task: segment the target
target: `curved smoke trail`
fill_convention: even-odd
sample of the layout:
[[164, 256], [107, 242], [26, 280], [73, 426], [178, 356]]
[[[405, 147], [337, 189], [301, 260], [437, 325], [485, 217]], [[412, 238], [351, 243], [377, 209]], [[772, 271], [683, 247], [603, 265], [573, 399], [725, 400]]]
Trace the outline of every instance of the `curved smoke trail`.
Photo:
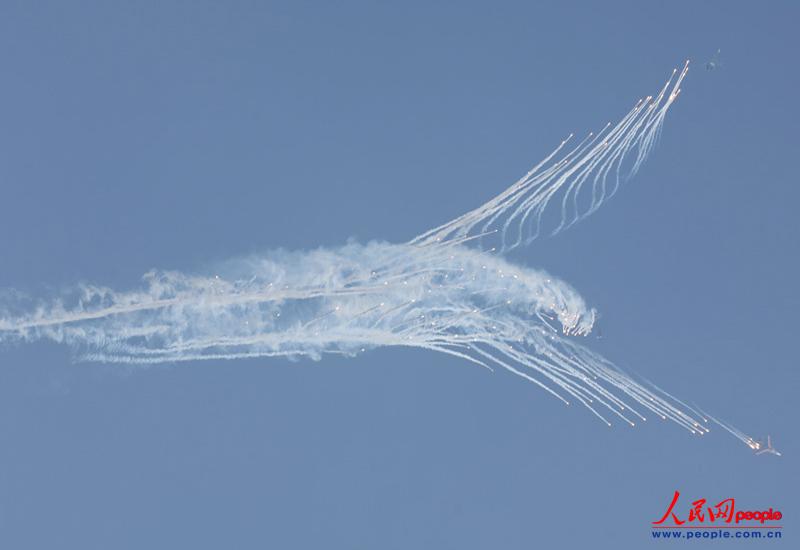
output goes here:
[[[676, 71], [657, 96], [641, 99], [620, 122], [586, 138], [569, 150], [565, 141], [520, 180], [482, 206], [403, 244], [375, 242], [302, 252], [277, 252], [229, 263], [227, 276], [195, 276], [174, 272], [153, 272], [145, 276], [145, 289], [127, 292], [85, 285], [60, 299], [36, 304], [13, 304], [6, 299], [0, 319], [0, 341], [49, 339], [71, 345], [81, 359], [107, 362], [148, 363], [275, 356], [320, 358], [329, 353], [352, 355], [381, 346], [410, 346], [450, 354], [488, 368], [503, 368], [535, 383], [563, 401], [581, 403], [608, 424], [615, 417], [631, 424], [651, 413], [673, 421], [695, 434], [708, 432], [705, 415], [652, 386], [638, 383], [606, 360], [575, 342], [572, 337], [589, 334], [597, 315], [569, 285], [540, 271], [510, 264], [494, 253], [530, 242], [543, 229], [545, 209], [554, 202], [561, 212], [554, 233], [595, 211], [644, 162], [659, 137], [665, 115], [679, 93], [688, 65], [680, 73]], [[748, 446], [757, 443], [738, 432]], [[494, 247], [477, 245], [497, 240]]]

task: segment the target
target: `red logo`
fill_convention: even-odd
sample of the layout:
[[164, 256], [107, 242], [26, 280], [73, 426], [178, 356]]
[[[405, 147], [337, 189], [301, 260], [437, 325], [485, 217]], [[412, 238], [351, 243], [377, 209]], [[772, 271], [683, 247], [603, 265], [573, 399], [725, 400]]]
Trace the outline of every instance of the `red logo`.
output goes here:
[[[728, 498], [713, 505], [707, 505], [707, 500], [703, 498], [693, 501], [687, 513], [679, 515], [677, 508], [680, 492], [676, 490], [670, 503], [662, 517], [657, 521], [652, 522], [654, 528], [693, 528], [712, 527], [749, 528], [781, 528], [773, 523], [781, 520], [783, 516], [779, 510], [775, 510], [771, 507], [767, 510], [754, 510], [738, 509], [734, 498]], [[753, 525], [756, 521], [759, 525]]]

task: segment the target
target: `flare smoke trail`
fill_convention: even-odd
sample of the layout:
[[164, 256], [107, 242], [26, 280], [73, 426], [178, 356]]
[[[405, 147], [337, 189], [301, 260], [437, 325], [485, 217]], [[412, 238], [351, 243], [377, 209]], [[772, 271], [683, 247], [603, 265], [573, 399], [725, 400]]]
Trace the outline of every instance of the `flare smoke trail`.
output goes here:
[[677, 97], [689, 65], [675, 72], [658, 94], [641, 99], [621, 120], [571, 146], [568, 138], [516, 183], [480, 207], [402, 244], [375, 242], [302, 252], [275, 252], [229, 263], [229, 276], [196, 276], [173, 272], [151, 272], [145, 276], [145, 289], [125, 292], [94, 286], [80, 286], [67, 297], [30, 304], [5, 301], [0, 319], [0, 342], [48, 339], [70, 345], [82, 360], [128, 363], [157, 363], [193, 360], [275, 356], [320, 358], [329, 353], [352, 355], [381, 346], [409, 346], [450, 354], [487, 368], [502, 368], [533, 382], [566, 403], [579, 402], [609, 425], [614, 418], [632, 425], [651, 413], [701, 435], [709, 431], [703, 414], [657, 388], [637, 382], [603, 358], [578, 344], [573, 337], [589, 334], [597, 315], [569, 285], [543, 272], [510, 264], [495, 253], [531, 242], [548, 224], [542, 214], [553, 203], [560, 215], [552, 234], [591, 214], [616, 191], [623, 180], [637, 172], [657, 141], [667, 112]]

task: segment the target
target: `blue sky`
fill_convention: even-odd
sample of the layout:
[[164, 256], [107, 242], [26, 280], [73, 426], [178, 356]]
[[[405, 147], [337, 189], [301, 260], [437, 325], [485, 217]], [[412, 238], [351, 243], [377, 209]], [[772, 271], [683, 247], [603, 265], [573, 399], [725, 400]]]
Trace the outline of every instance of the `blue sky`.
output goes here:
[[[798, 389], [796, 334], [799, 224], [794, 210], [800, 196], [793, 164], [797, 148], [797, 6], [789, 2], [772, 2], [769, 9], [742, 2], [486, 3], [116, 2], [5, 2], [0, 7], [0, 235], [0, 287], [38, 291], [86, 281], [129, 289], [151, 268], [204, 271], [229, 258], [276, 248], [302, 249], [344, 243], [348, 238], [402, 241], [478, 205], [523, 174], [569, 133], [594, 130], [624, 114], [638, 98], [655, 90], [686, 57], [695, 61], [678, 102], [670, 112], [659, 148], [637, 177], [597, 214], [566, 233], [512, 253], [514, 262], [543, 268], [573, 284], [600, 313], [604, 338], [586, 343], [612, 360], [755, 435], [772, 434], [784, 458], [758, 457], [719, 430], [699, 440], [668, 424], [608, 429], [585, 410], [564, 406], [529, 383], [422, 351], [382, 349], [351, 360], [207, 362], [139, 369], [72, 362], [68, 349], [48, 344], [3, 348], [0, 357], [0, 544], [12, 548], [306, 548], [521, 548], [588, 545], [643, 548], [675, 488], [686, 498], [735, 499], [744, 506], [785, 510], [785, 537], [793, 538], [799, 444], [793, 400]], [[723, 66], [713, 72], [702, 67], [719, 47]]]

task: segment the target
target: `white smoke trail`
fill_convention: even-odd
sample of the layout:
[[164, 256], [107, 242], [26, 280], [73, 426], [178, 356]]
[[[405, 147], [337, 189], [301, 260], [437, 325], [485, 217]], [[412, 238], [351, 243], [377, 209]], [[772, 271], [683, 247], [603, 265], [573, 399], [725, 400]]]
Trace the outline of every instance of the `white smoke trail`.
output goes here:
[[[631, 425], [652, 413], [701, 435], [709, 431], [700, 412], [652, 386], [637, 381], [572, 339], [590, 333], [597, 315], [569, 285], [539, 271], [513, 265], [489, 251], [470, 246], [477, 240], [499, 236], [504, 250], [529, 241], [539, 233], [545, 207], [561, 193], [561, 219], [556, 232], [597, 209], [619, 186], [623, 161], [630, 158], [629, 174], [635, 173], [656, 143], [666, 113], [679, 92], [688, 64], [672, 83], [672, 77], [658, 95], [641, 100], [618, 124], [588, 137], [570, 151], [562, 154], [565, 142], [514, 185], [479, 208], [403, 244], [376, 242], [302, 252], [277, 252], [229, 263], [224, 276], [196, 276], [173, 272], [152, 272], [145, 276], [145, 289], [126, 292], [91, 286], [78, 287], [69, 297], [29, 304], [0, 300], [0, 342], [48, 339], [69, 344], [82, 359], [108, 362], [151, 363], [272, 356], [320, 358], [327, 353], [354, 355], [379, 346], [410, 346], [453, 355], [484, 367], [505, 369], [537, 384], [566, 403], [579, 402], [608, 424], [615, 417]], [[590, 196], [587, 210], [580, 212], [578, 196], [584, 191]]]
[[608, 423], [600, 407], [630, 423], [644, 416], [626, 405], [614, 392], [626, 395], [630, 401], [695, 431], [705, 431], [701, 424], [662, 395], [634, 382], [608, 362], [569, 340], [568, 335], [584, 335], [590, 332], [596, 314], [570, 286], [542, 272], [514, 266], [499, 257], [450, 242], [424, 247], [373, 242], [301, 253], [282, 252], [229, 264], [228, 271], [248, 276], [233, 278], [188, 276], [180, 273], [149, 273], [145, 290], [118, 293], [108, 288], [82, 287], [70, 303], [36, 307], [33, 313], [0, 321], [3, 335], [29, 341], [45, 338], [73, 345], [84, 359], [112, 362], [147, 363], [268, 356], [309, 357], [317, 359], [326, 353], [354, 354], [379, 346], [411, 346], [451, 354], [489, 368], [500, 366], [541, 385], [565, 402], [579, 401]]
[[[655, 98], [651, 96], [639, 100], [631, 111], [616, 125], [609, 123], [597, 134], [591, 133], [570, 151], [563, 152], [572, 134], [549, 155], [505, 191], [481, 206], [443, 225], [426, 232], [412, 240], [412, 244], [423, 244], [499, 231], [502, 238], [502, 251], [529, 243], [539, 235], [545, 210], [554, 198], [561, 195], [560, 221], [552, 232], [554, 234], [594, 212], [616, 192], [623, 178], [621, 174], [625, 161], [633, 152], [635, 156], [625, 178], [635, 175], [652, 150], [658, 139], [667, 111], [680, 93], [680, 86], [688, 71], [688, 60], [674, 83], [676, 70]], [[583, 194], [587, 203], [582, 212], [580, 204]], [[610, 191], [608, 178], [612, 170], [614, 175]]]

